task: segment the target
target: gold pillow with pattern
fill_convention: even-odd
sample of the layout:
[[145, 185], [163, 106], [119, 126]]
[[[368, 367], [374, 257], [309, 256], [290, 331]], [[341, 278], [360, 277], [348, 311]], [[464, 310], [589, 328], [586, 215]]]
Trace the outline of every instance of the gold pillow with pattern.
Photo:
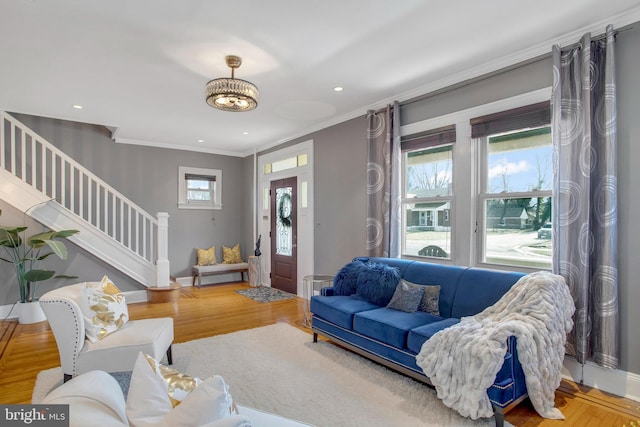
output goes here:
[[197, 248], [197, 262], [199, 266], [204, 266], [217, 264], [217, 260], [214, 246], [210, 247], [212, 248], [207, 249], [203, 249]]
[[154, 374], [162, 378], [167, 384], [168, 390], [168, 394], [172, 407], [175, 407], [182, 402], [187, 395], [192, 391], [203, 381], [198, 378], [190, 376], [179, 372], [176, 370], [161, 364], [152, 357], [143, 353], [146, 360], [149, 364]]
[[242, 263], [243, 261], [241, 257], [240, 249], [240, 245], [236, 244], [233, 248], [229, 248], [223, 245], [223, 264], [231, 264]]
[[110, 279], [105, 275], [100, 282], [85, 282], [82, 289], [81, 304], [81, 310], [85, 319], [85, 332], [86, 336], [90, 341], [95, 343], [124, 326], [129, 319], [127, 304], [124, 295]]

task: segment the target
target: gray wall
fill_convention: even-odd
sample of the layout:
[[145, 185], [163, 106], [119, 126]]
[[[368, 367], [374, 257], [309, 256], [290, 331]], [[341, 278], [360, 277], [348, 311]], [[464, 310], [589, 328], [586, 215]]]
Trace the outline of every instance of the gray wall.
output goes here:
[[[290, 141], [275, 148], [258, 153], [258, 156], [312, 139], [314, 143], [314, 268], [317, 273], [332, 274], [336, 272], [349, 260], [356, 256], [365, 255], [366, 227], [366, 161], [358, 162], [353, 160], [366, 158], [366, 121], [364, 116], [304, 136]], [[245, 170], [252, 176], [244, 178], [246, 193], [251, 193], [250, 189], [253, 181], [253, 155], [244, 159]], [[251, 235], [253, 227], [252, 218], [245, 221], [245, 236]], [[246, 212], [251, 216], [252, 193], [246, 199], [247, 207]]]
[[617, 37], [616, 50], [617, 59], [618, 131], [618, 200], [619, 240], [618, 244], [619, 264], [619, 277], [620, 343], [621, 369], [640, 375], [640, 311], [637, 306], [640, 301], [640, 285], [638, 279], [640, 275], [640, 223], [634, 214], [640, 212], [640, 193], [637, 186], [640, 181], [640, 120], [640, 67], [640, 27], [635, 28], [619, 33]]
[[[244, 175], [242, 159], [236, 157], [114, 143], [105, 127], [30, 116], [14, 113], [15, 117], [133, 201], [152, 215], [161, 212], [169, 212], [169, 248], [170, 274], [177, 277], [190, 276], [195, 257], [195, 247], [208, 248], [215, 244], [218, 257], [222, 256], [222, 245], [230, 246], [243, 241], [244, 224], [237, 219], [243, 215], [243, 200], [240, 189]], [[178, 166], [186, 166], [218, 169], [222, 170], [223, 193], [222, 198], [223, 210], [185, 210], [177, 208]], [[93, 268], [87, 263], [87, 272], [81, 267], [86, 264], [79, 264], [75, 275], [83, 277], [93, 277]], [[139, 288], [134, 282], [125, 278], [133, 288]], [[248, 251], [243, 247], [243, 257]], [[109, 274], [118, 275], [110, 270]]]

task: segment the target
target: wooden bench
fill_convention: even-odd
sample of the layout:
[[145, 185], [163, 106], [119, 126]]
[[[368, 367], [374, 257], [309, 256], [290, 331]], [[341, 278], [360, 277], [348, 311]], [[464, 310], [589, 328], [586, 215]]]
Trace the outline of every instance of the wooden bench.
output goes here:
[[241, 274], [241, 280], [244, 280], [244, 274], [246, 273], [248, 282], [248, 274], [249, 264], [244, 262], [243, 263], [229, 264], [223, 264], [225, 263], [204, 266], [196, 265], [193, 266], [193, 273], [192, 286], [195, 285], [196, 279], [197, 276], [197, 287], [201, 287], [202, 276], [215, 275], [237, 272]]

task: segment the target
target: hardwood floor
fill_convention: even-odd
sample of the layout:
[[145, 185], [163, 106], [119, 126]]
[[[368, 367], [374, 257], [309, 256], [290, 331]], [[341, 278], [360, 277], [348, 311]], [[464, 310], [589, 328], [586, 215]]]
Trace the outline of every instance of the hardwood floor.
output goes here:
[[[303, 316], [303, 300], [299, 298], [271, 303], [258, 303], [238, 294], [233, 291], [249, 287], [247, 283], [237, 283], [196, 288], [192, 287], [181, 288], [178, 302], [130, 304], [129, 309], [131, 319], [170, 316], [174, 318], [175, 343], [262, 326], [279, 322], [286, 322], [306, 331], [302, 324]], [[0, 403], [30, 403], [32, 391], [38, 371], [59, 366], [57, 347], [47, 322], [30, 325], [19, 325], [14, 321], [4, 321], [0, 326]], [[518, 427], [551, 426], [640, 427], [640, 403], [617, 397], [564, 380], [556, 393], [556, 404], [567, 418], [563, 421], [543, 419], [536, 414], [527, 400], [506, 414], [506, 420]]]

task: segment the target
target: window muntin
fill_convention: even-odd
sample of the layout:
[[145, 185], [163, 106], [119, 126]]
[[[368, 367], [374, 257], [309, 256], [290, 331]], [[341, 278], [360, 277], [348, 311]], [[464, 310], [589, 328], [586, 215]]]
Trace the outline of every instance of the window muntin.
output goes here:
[[404, 175], [403, 214], [403, 255], [433, 257], [451, 259], [451, 223], [453, 164], [453, 144], [447, 144], [403, 152]]
[[549, 125], [531, 129], [520, 129], [495, 135], [478, 138], [484, 148], [482, 185], [479, 196], [481, 213], [484, 220], [481, 238], [482, 246], [480, 262], [536, 268], [551, 268], [552, 239], [538, 239], [538, 230], [551, 219], [552, 153], [551, 135]]

